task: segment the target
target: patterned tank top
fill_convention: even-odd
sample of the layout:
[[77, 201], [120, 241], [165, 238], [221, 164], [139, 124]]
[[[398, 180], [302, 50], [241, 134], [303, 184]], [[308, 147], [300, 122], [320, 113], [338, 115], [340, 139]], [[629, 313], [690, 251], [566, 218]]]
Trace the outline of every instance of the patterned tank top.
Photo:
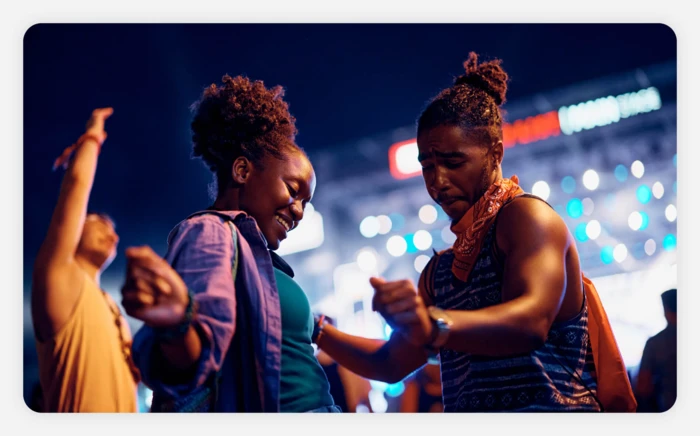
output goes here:
[[[588, 338], [588, 314], [584, 296], [584, 303], [578, 315], [567, 321], [552, 324], [545, 345], [529, 353], [502, 357], [481, 356], [445, 349], [440, 351], [440, 357], [444, 412], [524, 412], [537, 411], [548, 412], [601, 411], [596, 395], [596, 383], [594, 361]], [[475, 310], [501, 303], [502, 264], [495, 246], [496, 220], [487, 233], [474, 267], [466, 283], [455, 281], [451, 272], [453, 253], [450, 249], [433, 258], [427, 267], [432, 273], [433, 290], [431, 296], [436, 306], [444, 310]]]

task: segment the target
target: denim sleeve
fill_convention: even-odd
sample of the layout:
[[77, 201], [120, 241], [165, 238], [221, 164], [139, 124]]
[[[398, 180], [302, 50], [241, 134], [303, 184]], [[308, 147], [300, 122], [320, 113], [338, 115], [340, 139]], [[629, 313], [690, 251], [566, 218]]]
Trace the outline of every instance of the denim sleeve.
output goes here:
[[178, 397], [188, 393], [206, 382], [208, 378], [221, 368], [235, 329], [236, 300], [232, 270], [234, 251], [231, 230], [219, 217], [211, 215], [201, 215], [182, 222], [170, 242], [165, 258], [180, 275], [198, 304], [198, 312], [193, 322], [199, 331], [202, 342], [202, 352], [193, 378], [187, 382], [179, 385], [168, 385], [159, 378], [159, 374], [151, 369], [151, 361], [154, 350], [157, 345], [153, 329], [144, 325], [135, 335], [133, 347], [134, 360], [142, 375], [144, 383], [156, 393], [165, 394], [169, 397]]

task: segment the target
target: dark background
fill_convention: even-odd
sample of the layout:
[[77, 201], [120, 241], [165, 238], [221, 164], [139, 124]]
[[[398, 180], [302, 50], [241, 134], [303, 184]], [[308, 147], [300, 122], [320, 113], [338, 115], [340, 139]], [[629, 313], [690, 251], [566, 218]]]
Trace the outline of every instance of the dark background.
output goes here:
[[115, 24], [83, 25], [48, 24], [31, 27], [24, 38], [24, 279], [26, 295], [33, 259], [44, 236], [60, 186], [61, 172], [51, 173], [52, 160], [81, 134], [86, 120], [94, 107], [111, 106], [116, 110], [105, 126], [110, 136], [103, 149], [89, 207], [112, 214], [121, 238], [119, 255], [104, 277], [119, 276], [123, 270], [123, 248], [136, 244], [150, 244], [163, 253], [167, 233], [180, 219], [208, 204], [207, 185], [212, 179], [200, 161], [190, 160], [189, 106], [198, 98], [203, 88], [227, 73], [263, 80], [267, 86], [282, 84], [299, 130], [298, 141], [306, 150], [331, 149], [336, 145], [413, 123], [426, 102], [462, 72], [461, 64], [473, 50], [485, 59], [502, 58], [511, 79], [508, 97], [513, 100], [543, 91], [676, 58], [675, 34], [665, 25], [614, 24], [521, 25], [453, 24], [424, 25], [412, 24], [363, 25], [353, 24], [239, 24], [221, 25]]
[[[112, 215], [121, 239], [117, 258], [102, 278], [104, 287], [116, 292], [124, 271], [123, 249], [129, 246], [147, 244], [163, 255], [169, 230], [187, 215], [209, 205], [207, 186], [212, 178], [203, 165], [190, 159], [189, 108], [205, 87], [228, 73], [263, 80], [267, 86], [283, 85], [299, 130], [298, 143], [309, 151], [332, 150], [362, 138], [413, 124], [427, 101], [463, 72], [461, 64], [473, 50], [483, 59], [501, 58], [511, 79], [508, 98], [515, 100], [545, 91], [676, 59], [676, 39], [672, 29], [660, 24], [568, 24], [564, 25], [448, 24], [230, 24], [226, 25], [112, 24], [87, 25], [43, 24], [29, 28], [24, 39], [24, 240], [23, 263], [25, 307], [25, 394], [29, 380], [27, 368], [35, 366], [27, 307], [33, 260], [46, 232], [58, 194], [62, 173], [50, 171], [54, 159], [83, 132], [85, 123], [94, 107], [112, 106], [115, 112], [105, 125], [109, 135], [102, 152], [89, 207]], [[319, 179], [317, 194], [324, 189], [324, 179]]]

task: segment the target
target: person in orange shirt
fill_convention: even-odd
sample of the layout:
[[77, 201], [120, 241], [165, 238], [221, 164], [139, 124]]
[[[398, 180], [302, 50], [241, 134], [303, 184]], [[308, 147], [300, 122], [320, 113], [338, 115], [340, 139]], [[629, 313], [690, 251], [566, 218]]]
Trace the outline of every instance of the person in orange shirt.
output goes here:
[[104, 130], [104, 122], [113, 112], [112, 107], [94, 110], [83, 135], [57, 159], [54, 168], [62, 167], [66, 169], [58, 201], [49, 226], [48, 233], [36, 257], [33, 273], [31, 301], [32, 319], [39, 362], [40, 382], [44, 395], [44, 412], [136, 412], [138, 374], [131, 360], [131, 335], [127, 324], [113, 299], [100, 288], [100, 275], [115, 258], [118, 239], [113, 222], [107, 215], [87, 212], [88, 201], [94, 178], [100, 148], [107, 135]]

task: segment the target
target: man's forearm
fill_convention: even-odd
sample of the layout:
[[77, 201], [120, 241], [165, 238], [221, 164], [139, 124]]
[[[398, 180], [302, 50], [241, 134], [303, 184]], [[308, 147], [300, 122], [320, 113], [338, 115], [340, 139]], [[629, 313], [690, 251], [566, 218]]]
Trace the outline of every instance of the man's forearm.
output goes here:
[[534, 316], [534, 312], [526, 301], [513, 301], [482, 309], [469, 311], [452, 310], [446, 312], [453, 322], [448, 340], [444, 347], [452, 350], [481, 355], [502, 356], [529, 352], [541, 346], [546, 339], [549, 321], [545, 316], [539, 317]]
[[73, 256], [77, 248], [83, 229], [90, 194], [94, 179], [99, 151], [99, 145], [95, 140], [87, 139], [76, 151], [63, 179], [59, 196], [51, 221], [47, 237], [39, 254], [45, 263], [55, 260], [64, 261]]

